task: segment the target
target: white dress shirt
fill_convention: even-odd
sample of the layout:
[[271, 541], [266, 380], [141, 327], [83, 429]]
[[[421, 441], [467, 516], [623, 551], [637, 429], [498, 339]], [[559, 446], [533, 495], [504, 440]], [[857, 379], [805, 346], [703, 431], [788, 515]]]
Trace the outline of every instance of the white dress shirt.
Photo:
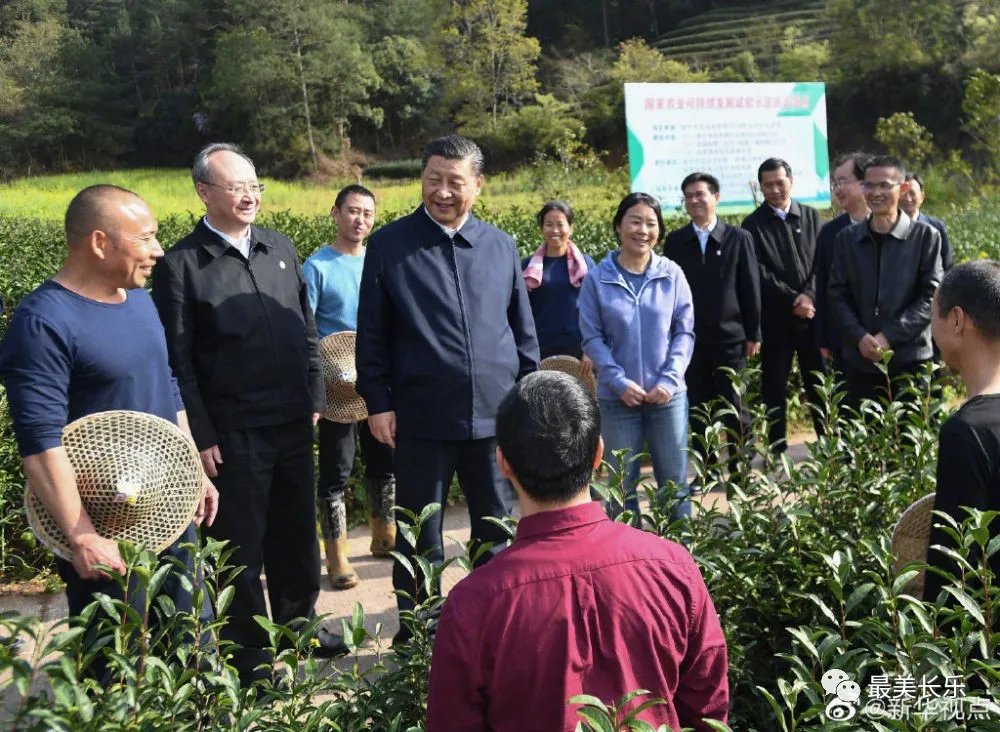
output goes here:
[[211, 225], [206, 216], [203, 220], [207, 228], [218, 235], [227, 243], [238, 250], [245, 259], [249, 259], [251, 239], [250, 232], [250, 227], [248, 226], [243, 237], [238, 238], [234, 238], [220, 231]]
[[439, 226], [448, 237], [453, 240], [455, 236], [466, 222], [469, 216], [468, 211], [463, 217], [457, 226], [452, 229], [442, 224], [433, 218], [426, 206], [423, 206], [423, 209], [429, 218], [438, 226]]
[[707, 241], [711, 233], [717, 225], [717, 218], [713, 217], [708, 226], [704, 229], [699, 228], [697, 224], [692, 221], [692, 225], [698, 238], [702, 253], [704, 256], [707, 246]]

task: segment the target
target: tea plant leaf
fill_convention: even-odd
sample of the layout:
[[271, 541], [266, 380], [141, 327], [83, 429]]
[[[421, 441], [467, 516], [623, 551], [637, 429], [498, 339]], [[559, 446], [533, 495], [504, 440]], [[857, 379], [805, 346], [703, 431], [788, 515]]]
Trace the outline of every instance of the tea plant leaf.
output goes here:
[[845, 605], [845, 613], [850, 614], [862, 602], [868, 597], [875, 587], [873, 583], [868, 582], [860, 585], [851, 592]]
[[590, 707], [584, 707], [577, 710], [577, 714], [583, 717], [589, 723], [590, 727], [598, 732], [616, 732], [606, 713]]
[[985, 620], [980, 607], [968, 594], [958, 587], [952, 586], [947, 586], [943, 589], [953, 596], [972, 617], [980, 624], [984, 624]]
[[896, 595], [900, 594], [903, 588], [912, 580], [920, 574], [919, 569], [912, 569], [902, 573], [894, 579], [892, 586], [892, 594]]

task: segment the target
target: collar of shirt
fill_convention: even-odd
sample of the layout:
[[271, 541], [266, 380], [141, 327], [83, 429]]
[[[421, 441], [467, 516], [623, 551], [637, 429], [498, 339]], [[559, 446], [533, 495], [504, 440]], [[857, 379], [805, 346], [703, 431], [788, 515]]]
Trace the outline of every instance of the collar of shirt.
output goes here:
[[[898, 218], [891, 230], [884, 233], [882, 237], [891, 237], [903, 242], [909, 233], [912, 223], [912, 221], [904, 211], [898, 209]], [[868, 220], [868, 226], [861, 228], [859, 240], [869, 236], [874, 239], [877, 232], [871, 227], [871, 217]]]
[[788, 215], [791, 209], [791, 203], [786, 209], [781, 209], [771, 206], [771, 208], [776, 215], [784, 221]]
[[591, 501], [586, 503], [566, 508], [562, 508], [544, 511], [519, 519], [516, 537], [519, 540], [559, 532], [602, 521], [609, 521], [599, 501]]
[[238, 250], [245, 258], [249, 258], [251, 239], [251, 229], [248, 225], [244, 236], [238, 239], [230, 236], [220, 231], [211, 225], [206, 215], [203, 220], [207, 228], [221, 238], [228, 244]]
[[718, 221], [717, 217], [713, 217], [711, 221], [710, 221], [708, 226], [703, 229], [699, 227], [696, 223], [692, 221], [692, 225], [695, 231], [699, 235], [699, 239], [703, 233], [706, 238], [716, 228]]
[[423, 209], [426, 214], [450, 239], [454, 239], [455, 236], [461, 229], [469, 219], [469, 213], [467, 212], [457, 227], [452, 229], [442, 224], [432, 217], [425, 205]]
[[705, 253], [708, 239], [717, 224], [717, 218], [713, 217], [706, 228], [702, 229], [696, 223], [692, 221], [692, 227], [693, 227], [699, 242], [703, 254]]

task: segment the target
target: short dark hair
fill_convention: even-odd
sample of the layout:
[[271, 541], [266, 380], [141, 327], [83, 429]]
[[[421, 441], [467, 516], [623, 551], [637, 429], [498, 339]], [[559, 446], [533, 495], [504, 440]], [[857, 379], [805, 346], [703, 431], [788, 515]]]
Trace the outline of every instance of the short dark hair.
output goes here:
[[545, 203], [537, 215], [536, 218], [539, 228], [543, 225], [545, 216], [552, 211], [558, 211], [564, 214], [569, 224], [572, 225], [574, 221], [574, 214], [573, 210], [569, 204], [560, 200], [552, 200]]
[[470, 159], [474, 175], [478, 176], [482, 175], [484, 167], [484, 159], [482, 151], [476, 143], [465, 137], [453, 134], [438, 138], [428, 144], [424, 151], [422, 158], [421, 171], [425, 169], [431, 156], [438, 156], [448, 160], [463, 160]]
[[960, 307], [970, 318], [978, 331], [990, 341], [1000, 341], [1000, 262], [993, 260], [973, 260], [956, 265], [945, 274], [937, 291], [937, 307], [939, 317], [943, 317], [955, 307]]
[[757, 176], [759, 184], [762, 180], [763, 173], [779, 170], [783, 167], [788, 177], [792, 177], [792, 169], [788, 162], [782, 159], [773, 157], [767, 159], [759, 166]]
[[537, 371], [521, 379], [505, 396], [498, 408], [496, 419], [496, 441], [503, 455], [524, 491], [539, 503], [556, 503], [569, 500], [588, 488], [591, 479], [601, 431], [600, 412], [595, 398], [576, 378], [557, 371]]
[[924, 184], [923, 180], [919, 173], [913, 172], [908, 172], [904, 178], [905, 182], [916, 182], [919, 186], [922, 192], [926, 192], [926, 188]]
[[720, 185], [718, 179], [711, 174], [700, 172], [695, 172], [686, 176], [683, 180], [680, 187], [683, 194], [688, 186], [698, 182], [702, 182], [706, 183], [709, 190], [712, 194], [717, 194], [720, 190]]
[[375, 197], [373, 193], [362, 185], [356, 184], [350, 184], [339, 191], [335, 199], [334, 206], [339, 209], [343, 206], [349, 196], [354, 195], [359, 195], [370, 198], [375, 202]]
[[72, 242], [76, 237], [86, 236], [96, 230], [107, 230], [108, 226], [105, 204], [115, 198], [131, 197], [140, 198], [135, 192], [112, 184], [97, 184], [83, 189], [74, 196], [67, 208], [64, 221], [65, 233], [68, 241]]
[[856, 180], [861, 181], [864, 177], [864, 171], [871, 157], [871, 155], [862, 151], [853, 151], [839, 156], [835, 159], [832, 170], [835, 170], [848, 162], [852, 163], [852, 172]]
[[658, 243], [662, 242], [666, 234], [663, 221], [660, 203], [655, 197], [649, 194], [641, 192], [634, 192], [625, 196], [620, 203], [613, 219], [613, 227], [617, 237], [617, 231], [623, 220], [628, 210], [634, 206], [642, 204], [648, 206], [653, 209], [659, 227], [658, 236]]
[[904, 164], [902, 160], [896, 157], [888, 155], [880, 155], [871, 157], [865, 167], [865, 173], [868, 169], [877, 168], [882, 168], [893, 169], [897, 171], [901, 179], [905, 180], [907, 172]]

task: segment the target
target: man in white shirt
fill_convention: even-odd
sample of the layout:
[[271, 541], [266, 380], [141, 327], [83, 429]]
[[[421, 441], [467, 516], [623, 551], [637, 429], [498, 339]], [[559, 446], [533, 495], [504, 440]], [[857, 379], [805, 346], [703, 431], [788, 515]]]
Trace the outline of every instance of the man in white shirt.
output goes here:
[[688, 175], [681, 184], [685, 206], [692, 223], [670, 233], [665, 240], [663, 254], [681, 267], [691, 288], [694, 303], [696, 340], [692, 360], [685, 375], [688, 390], [691, 443], [694, 452], [713, 465], [718, 462], [718, 454], [708, 455], [704, 443], [705, 428], [715, 419], [704, 420], [706, 409], [714, 413], [729, 402], [742, 416], [727, 415], [722, 419], [728, 430], [730, 471], [739, 467], [737, 456], [741, 449], [748, 450], [749, 421], [725, 368], [740, 370], [747, 366], [747, 359], [759, 353], [761, 337], [761, 315], [759, 270], [750, 233], [717, 220], [716, 212], [721, 195], [718, 180], [710, 174], [697, 172]]

